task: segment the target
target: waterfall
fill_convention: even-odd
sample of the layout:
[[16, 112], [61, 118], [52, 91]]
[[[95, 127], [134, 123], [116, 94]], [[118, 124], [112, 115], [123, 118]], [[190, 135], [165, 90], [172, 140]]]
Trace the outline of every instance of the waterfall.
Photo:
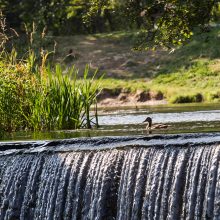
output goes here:
[[115, 138], [80, 139], [76, 140], [44, 142], [39, 143], [1, 144], [0, 163], [0, 220], [52, 220], [56, 219], [75, 220], [100, 219], [109, 220], [113, 219], [128, 220], [150, 219], [155, 220], [168, 219], [172, 220], [183, 219], [220, 219], [220, 135], [216, 142], [216, 136], [192, 135], [171, 135], [169, 136], [137, 137], [123, 138], [119, 140]]

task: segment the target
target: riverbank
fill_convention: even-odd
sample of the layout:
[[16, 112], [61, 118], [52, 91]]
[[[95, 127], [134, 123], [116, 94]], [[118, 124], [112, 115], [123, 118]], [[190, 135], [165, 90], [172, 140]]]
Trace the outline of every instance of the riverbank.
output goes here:
[[[165, 101], [171, 103], [211, 102], [218, 102], [220, 99], [220, 48], [217, 47], [219, 39], [220, 32], [218, 27], [212, 27], [209, 31], [193, 37], [192, 41], [186, 45], [168, 50], [144, 51], [134, 51], [131, 47], [135, 44], [136, 32], [117, 32], [109, 34], [101, 34], [89, 36], [84, 36], [56, 37], [57, 45], [56, 60], [70, 66], [74, 64], [77, 68], [82, 69], [85, 63], [89, 63], [93, 69], [98, 68], [101, 73], [105, 73], [102, 83], [103, 88], [110, 91], [108, 95], [110, 97], [112, 93], [116, 93], [116, 97], [110, 100], [107, 96], [106, 101], [101, 100], [100, 104], [124, 104], [127, 102], [134, 102], [138, 104], [142, 104], [142, 102], [137, 100], [133, 101], [133, 95], [139, 92], [161, 93]], [[143, 102], [154, 102], [154, 98]], [[72, 55], [67, 56], [70, 50]]]
[[167, 102], [164, 98], [162, 93], [159, 92], [157, 93], [146, 91], [138, 90], [135, 92], [124, 91], [122, 90], [115, 91], [107, 89], [103, 89], [101, 93], [98, 97], [98, 106], [101, 107], [105, 107], [112, 106], [110, 107], [123, 106], [136, 107], [140, 106], [153, 105], [160, 105], [167, 104]]

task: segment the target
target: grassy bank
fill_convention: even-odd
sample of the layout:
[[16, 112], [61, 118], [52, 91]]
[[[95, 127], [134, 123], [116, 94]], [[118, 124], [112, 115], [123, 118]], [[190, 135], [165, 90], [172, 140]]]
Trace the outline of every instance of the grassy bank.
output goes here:
[[98, 68], [107, 73], [102, 81], [103, 87], [115, 90], [119, 88], [133, 92], [137, 90], [143, 90], [156, 92], [161, 91], [169, 102], [175, 103], [182, 102], [217, 102], [220, 98], [220, 75], [220, 49], [219, 45], [220, 35], [220, 28], [217, 26], [211, 28], [209, 32], [195, 35], [191, 41], [186, 45], [176, 48], [172, 52], [163, 50], [157, 51], [141, 51], [143, 52], [132, 51], [132, 45], [134, 45], [137, 33], [131, 32], [120, 32], [108, 34], [102, 34], [90, 36], [77, 36], [61, 38], [57, 38], [58, 45], [57, 54], [57, 60], [64, 56], [68, 53], [68, 49], [73, 48], [75, 56], [72, 56], [72, 59], [66, 61], [67, 65], [74, 64], [79, 67], [84, 65], [85, 61], [91, 63], [91, 67]]
[[[97, 125], [96, 108], [91, 117], [91, 108], [96, 105], [100, 85], [113, 91], [124, 91], [132, 93], [139, 91], [144, 91], [161, 94], [171, 103], [210, 102], [220, 102], [220, 49], [218, 45], [220, 38], [219, 26], [211, 28], [209, 32], [194, 36], [191, 42], [172, 51], [165, 50], [149, 51], [132, 51], [132, 45], [134, 45], [137, 33], [131, 32], [121, 32], [88, 36], [55, 37], [57, 44], [53, 54], [53, 66], [46, 62], [50, 54], [41, 47], [33, 47], [33, 42], [27, 47], [27, 51], [22, 56], [18, 56], [16, 49], [6, 50], [3, 39], [0, 50], [0, 131], [29, 130], [72, 129], [85, 127], [90, 129], [95, 120]], [[98, 68], [100, 72], [105, 72], [105, 78], [95, 79], [97, 72], [93, 71]], [[50, 41], [54, 38], [46, 38]], [[60, 64], [55, 65], [56, 61]], [[86, 66], [88, 62], [90, 67]]]
[[[84, 78], [78, 78], [78, 70], [73, 67], [65, 70], [58, 64], [54, 68], [38, 66], [37, 71], [33, 72], [28, 69], [28, 64], [25, 60], [17, 61], [13, 64], [4, 57], [0, 56], [0, 63], [0, 131], [5, 131], [9, 132], [21, 130], [47, 130], [66, 129], [91, 128], [92, 124], [98, 125], [98, 121], [91, 116], [92, 108], [90, 108], [96, 104], [96, 99], [99, 89], [99, 81], [94, 82], [95, 73], [92, 78], [87, 77], [90, 71], [88, 65], [84, 70]], [[96, 110], [92, 115], [96, 115]]]
[[[52, 67], [46, 64], [48, 53], [42, 54], [41, 63], [35, 63], [35, 54], [33, 50], [27, 51], [27, 55], [21, 59], [18, 58], [15, 48], [9, 53], [2, 46], [0, 54], [0, 132], [9, 132], [21, 130], [47, 130], [66, 129], [91, 128], [93, 123], [98, 126], [96, 104], [96, 100], [100, 87], [99, 80], [94, 80], [98, 71], [92, 72], [88, 65], [84, 68], [83, 77], [79, 77], [77, 69], [73, 66], [68, 68], [64, 68], [58, 64]], [[94, 112], [91, 117], [92, 106], [95, 106]]]
[[[0, 106], [0, 133], [27, 130], [43, 131], [48, 130], [67, 129], [90, 128], [94, 125], [98, 126], [97, 107], [97, 96], [100, 90], [100, 86], [99, 79], [96, 78], [98, 70], [91, 70], [88, 64], [83, 66], [81, 75], [79, 75], [79, 71], [74, 65], [68, 66], [61, 64], [56, 64], [54, 61], [55, 46], [52, 51], [45, 48], [49, 39], [45, 37], [44, 31], [41, 33], [38, 32], [34, 24], [30, 32], [26, 27], [26, 35], [20, 37], [14, 29], [7, 29], [6, 22], [2, 14], [0, 12]], [[94, 113], [91, 113], [94, 109]]]

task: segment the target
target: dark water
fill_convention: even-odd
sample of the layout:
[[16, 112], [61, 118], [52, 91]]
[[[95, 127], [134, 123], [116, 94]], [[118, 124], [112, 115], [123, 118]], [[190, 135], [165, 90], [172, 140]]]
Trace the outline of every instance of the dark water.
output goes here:
[[51, 142], [5, 143], [0, 144], [0, 219], [5, 220], [26, 219], [30, 220], [35, 219], [45, 220], [62, 219], [92, 219], [119, 219], [123, 220], [136, 219], [148, 219], [153, 220], [168, 219], [172, 220], [185, 219], [220, 219], [220, 133], [210, 134], [160, 135], [149, 136], [79, 139], [55, 141]]

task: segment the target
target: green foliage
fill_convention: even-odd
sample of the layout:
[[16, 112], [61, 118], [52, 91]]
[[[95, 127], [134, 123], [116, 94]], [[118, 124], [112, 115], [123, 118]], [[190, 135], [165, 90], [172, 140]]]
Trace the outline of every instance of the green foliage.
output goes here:
[[30, 27], [34, 21], [40, 28], [46, 27], [47, 31], [50, 31], [54, 34], [90, 33], [119, 30], [136, 29], [140, 31], [140, 36], [136, 49], [150, 48], [153, 49], [163, 46], [170, 48], [188, 41], [198, 27], [202, 31], [208, 31], [208, 25], [210, 20], [217, 20], [219, 15], [219, 10], [218, 1], [212, 0], [194, 0], [188, 1], [184, 0], [161, 0], [159, 1], [131, 0], [55, 0], [43, 1], [43, 0], [32, 2], [28, 0], [17, 1], [14, 0], [10, 1], [4, 1], [0, 3], [0, 8], [5, 12], [11, 26], [21, 28], [21, 24], [24, 22]]
[[35, 77], [27, 71], [27, 69], [21, 62], [17, 63], [13, 63], [14, 58], [10, 57], [8, 61], [6, 57], [1, 56], [0, 81], [0, 118], [1, 118], [0, 122], [1, 126], [4, 130], [9, 131], [21, 129], [25, 128], [27, 124], [23, 116], [23, 111], [29, 111], [29, 99], [32, 95], [33, 91], [33, 85], [37, 84]]
[[[35, 32], [30, 32], [30, 44], [23, 58], [18, 58], [17, 50], [12, 46], [11, 52], [5, 49], [9, 39], [5, 32], [4, 18], [0, 29], [0, 35], [3, 41], [0, 47], [0, 132], [4, 131], [31, 130], [71, 129], [75, 129], [84, 127], [91, 128], [91, 123], [98, 125], [97, 116], [95, 121], [90, 115], [92, 105], [96, 106], [96, 98], [100, 90], [100, 80], [95, 80], [98, 70], [92, 75], [89, 66], [86, 66], [82, 80], [78, 75], [78, 70], [73, 67], [64, 69], [59, 64], [53, 67], [49, 66], [47, 60], [49, 53], [41, 50], [40, 56], [37, 55], [35, 51], [39, 51], [34, 43], [34, 38]], [[97, 110], [96, 108], [93, 115], [97, 115]]]
[[94, 82], [95, 73], [92, 77], [92, 79], [88, 78], [88, 74], [90, 71], [88, 65], [85, 69], [83, 80], [79, 80], [78, 71], [73, 67], [67, 70], [62, 69], [61, 65], [56, 65], [55, 68], [45, 67], [39, 72], [31, 73], [26, 61], [22, 60], [14, 65], [11, 61], [6, 62], [6, 58], [1, 57], [0, 76], [0, 128], [6, 131], [23, 130], [31, 129], [36, 130], [71, 129], [75, 129], [84, 127], [91, 128], [92, 117], [90, 115], [92, 105], [96, 105], [96, 97], [100, 89], [100, 85], [99, 81]]
[[[34, 128], [34, 130], [38, 130], [71, 129], [75, 129], [84, 127], [91, 128], [91, 122], [92, 120], [90, 116], [91, 106], [96, 103], [96, 97], [100, 88], [100, 83], [94, 83], [88, 78], [89, 68], [87, 65], [85, 69], [83, 80], [78, 80], [78, 70], [74, 66], [70, 68], [65, 72], [60, 65], [56, 65], [54, 70], [49, 67], [46, 68], [44, 74], [47, 74], [42, 79], [40, 88], [35, 88], [34, 92], [35, 92], [34, 96], [30, 103], [31, 111], [26, 114], [25, 117], [29, 123], [29, 127]], [[94, 79], [95, 75], [94, 73], [93, 77]]]
[[211, 18], [211, 11], [215, 4], [215, 1], [208, 1], [204, 0], [200, 1], [187, 1], [173, 0], [151, 1], [145, 2], [147, 1], [136, 0], [138, 1], [129, 1], [130, 8], [136, 8], [140, 10], [141, 7], [136, 6], [136, 7], [133, 6], [134, 4], [138, 4], [142, 6], [142, 12], [138, 11], [137, 10], [136, 17], [133, 15], [136, 19], [141, 16], [142, 18], [142, 24], [140, 25], [143, 29], [140, 33], [140, 37], [139, 41], [137, 45], [137, 49], [149, 48], [154, 49], [158, 47], [165, 47], [169, 48], [180, 45], [188, 40], [193, 34], [195, 27], [200, 27], [202, 31], [206, 30], [206, 26], [209, 22]]
[[32, 2], [28, 0], [16, 1], [17, 0], [12, 0], [10, 1], [6, 1], [2, 3], [0, 3], [0, 9], [5, 13], [7, 20], [11, 26], [15, 28], [16, 27], [21, 28], [22, 23], [26, 23], [28, 27], [31, 27], [33, 22], [42, 30], [45, 26], [46, 27], [48, 31], [53, 31], [54, 35], [55, 34], [59, 33], [59, 30], [61, 26], [62, 26], [66, 16], [65, 8], [66, 4], [66, 1], [62, 0], [50, 0], [46, 1], [42, 0]]
[[181, 95], [174, 97], [171, 99], [171, 103], [196, 103], [201, 102], [203, 101], [203, 97], [201, 93], [195, 93], [197, 94], [189, 95]]

